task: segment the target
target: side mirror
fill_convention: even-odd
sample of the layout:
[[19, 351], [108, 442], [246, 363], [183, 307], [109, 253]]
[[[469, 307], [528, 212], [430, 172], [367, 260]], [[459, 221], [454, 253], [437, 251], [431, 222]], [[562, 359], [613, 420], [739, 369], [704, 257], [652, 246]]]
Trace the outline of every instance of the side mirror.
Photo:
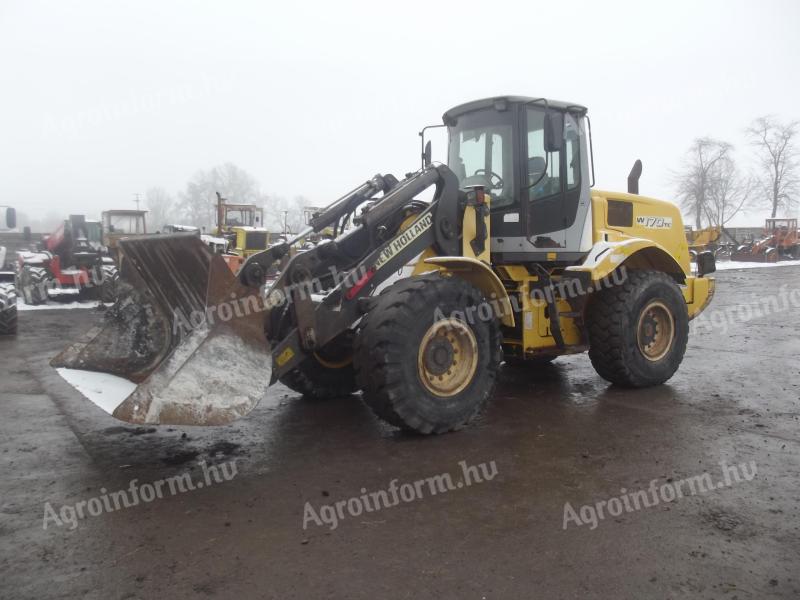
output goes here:
[[547, 111], [545, 115], [544, 124], [544, 150], [547, 152], [557, 152], [561, 150], [563, 146], [564, 128], [564, 115], [556, 111]]
[[696, 260], [697, 268], [697, 272], [699, 277], [716, 272], [715, 259], [714, 254], [709, 251], [704, 251], [697, 254]]
[[427, 141], [424, 148], [423, 157], [423, 163], [425, 167], [430, 166], [432, 161], [432, 152], [431, 141]]
[[16, 216], [16, 212], [14, 208], [8, 207], [10, 208], [6, 208], [5, 221], [4, 228], [11, 229], [16, 228], [17, 221]]

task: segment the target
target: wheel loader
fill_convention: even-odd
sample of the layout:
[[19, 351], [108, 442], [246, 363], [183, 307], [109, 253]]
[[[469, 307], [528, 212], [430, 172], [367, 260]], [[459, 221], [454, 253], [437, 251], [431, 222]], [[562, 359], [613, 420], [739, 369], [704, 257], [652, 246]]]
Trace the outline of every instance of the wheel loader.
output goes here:
[[[469, 102], [446, 111], [442, 120], [449, 133], [448, 164], [432, 164], [430, 143], [422, 145], [422, 167], [400, 179], [378, 173], [319, 212], [297, 236], [249, 257], [235, 275], [193, 235], [178, 235], [122, 240], [124, 295], [99, 327], [51, 361], [63, 376], [118, 419], [135, 423], [224, 424], [251, 411], [270, 384], [279, 381], [299, 393], [321, 399], [361, 391], [365, 402], [381, 420], [424, 435], [460, 429], [477, 415], [491, 396], [503, 361], [512, 369], [535, 370], [559, 355], [587, 352], [599, 376], [618, 386], [645, 387], [665, 383], [679, 367], [687, 344], [688, 322], [706, 307], [714, 294], [714, 255], [700, 254], [693, 273], [681, 215], [673, 204], [638, 195], [640, 160], [628, 176], [628, 193], [595, 190], [589, 120], [585, 106], [539, 98], [504, 96]], [[333, 240], [291, 257], [290, 249], [309, 235], [331, 227], [340, 234]], [[85, 370], [98, 372], [120, 396], [98, 394]], [[286, 256], [290, 256], [276, 281], [266, 284], [266, 273]], [[433, 192], [430, 202], [419, 199], [426, 189]]]
[[768, 218], [766, 222], [763, 235], [760, 239], [750, 244], [744, 244], [740, 246], [732, 253], [731, 260], [741, 262], [764, 262], [771, 263], [783, 260], [795, 260], [800, 259], [800, 231], [797, 219], [782, 219]]

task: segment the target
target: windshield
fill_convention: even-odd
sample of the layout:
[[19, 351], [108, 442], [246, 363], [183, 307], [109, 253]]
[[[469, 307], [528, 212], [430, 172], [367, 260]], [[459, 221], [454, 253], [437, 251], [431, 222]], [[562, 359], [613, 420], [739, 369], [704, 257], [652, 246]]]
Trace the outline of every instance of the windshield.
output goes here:
[[260, 210], [247, 207], [249, 208], [225, 208], [225, 225], [232, 227], [251, 227], [261, 225]]
[[458, 176], [461, 188], [477, 185], [483, 185], [492, 197], [492, 208], [504, 207], [513, 204], [515, 195], [514, 190], [512, 155], [513, 143], [512, 139], [513, 129], [511, 113], [490, 109], [465, 114], [459, 117], [456, 124], [449, 128], [450, 133], [448, 165]]
[[100, 222], [94, 222], [87, 221], [85, 224], [85, 228], [88, 242], [102, 242], [101, 230]]
[[109, 233], [143, 234], [145, 231], [144, 217], [139, 215], [107, 215], [106, 219]]

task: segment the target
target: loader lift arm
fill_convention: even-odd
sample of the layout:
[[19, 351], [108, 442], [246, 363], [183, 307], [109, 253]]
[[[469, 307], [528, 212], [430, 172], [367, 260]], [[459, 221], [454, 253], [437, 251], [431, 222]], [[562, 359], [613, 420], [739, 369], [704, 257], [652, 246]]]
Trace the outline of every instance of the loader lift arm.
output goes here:
[[[363, 315], [360, 300], [427, 248], [434, 245], [441, 255], [457, 255], [459, 251], [460, 219], [460, 196], [457, 177], [445, 165], [423, 168], [399, 183], [391, 176], [377, 176], [341, 199], [316, 217], [311, 226], [322, 229], [351, 212], [379, 191], [385, 192], [358, 217], [359, 227], [332, 242], [293, 256], [276, 282], [264, 293], [268, 312], [288, 302], [294, 326], [287, 335], [276, 340], [277, 326], [267, 315], [267, 335], [273, 342], [273, 381], [302, 362], [310, 352], [320, 348], [351, 327]], [[265, 272], [274, 256], [271, 249], [251, 258], [242, 270], [241, 281], [247, 285], [261, 284], [254, 276], [255, 269], [245, 274], [248, 264], [258, 265], [258, 272]], [[432, 185], [436, 186], [434, 199], [428, 207], [414, 202], [414, 197]], [[316, 282], [330, 285], [322, 301], [315, 303], [310, 296]], [[417, 218], [406, 229], [396, 234], [403, 216], [407, 218], [409, 205]], [[395, 181], [388, 189], [379, 183]], [[285, 243], [287, 248], [296, 240]]]

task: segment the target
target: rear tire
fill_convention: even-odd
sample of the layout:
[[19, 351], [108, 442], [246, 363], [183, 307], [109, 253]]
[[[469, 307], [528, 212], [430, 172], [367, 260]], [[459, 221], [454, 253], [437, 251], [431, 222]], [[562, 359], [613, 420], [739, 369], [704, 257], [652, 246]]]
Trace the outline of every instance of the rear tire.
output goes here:
[[20, 274], [18, 287], [26, 304], [31, 305], [40, 305], [45, 303], [48, 298], [47, 290], [49, 278], [47, 270], [43, 268], [25, 265]]
[[17, 299], [16, 290], [14, 285], [10, 283], [0, 283], [0, 335], [13, 335], [17, 333], [17, 307], [16, 303]]
[[493, 392], [502, 355], [499, 323], [494, 314], [484, 320], [478, 307], [489, 306], [482, 292], [463, 280], [434, 273], [400, 280], [377, 297], [362, 321], [356, 340], [355, 363], [357, 381], [363, 392], [363, 399], [378, 417], [396, 426], [422, 434], [441, 433], [462, 428], [479, 413]]
[[118, 290], [119, 272], [115, 265], [102, 265], [102, 271], [103, 277], [98, 288], [98, 299], [104, 303], [113, 303], [117, 300]]
[[619, 386], [637, 388], [663, 384], [676, 372], [683, 358], [688, 340], [688, 313], [683, 294], [673, 279], [664, 273], [647, 271], [630, 271], [624, 284], [598, 292], [587, 310], [587, 320], [590, 346], [589, 355], [594, 368], [601, 377]]

